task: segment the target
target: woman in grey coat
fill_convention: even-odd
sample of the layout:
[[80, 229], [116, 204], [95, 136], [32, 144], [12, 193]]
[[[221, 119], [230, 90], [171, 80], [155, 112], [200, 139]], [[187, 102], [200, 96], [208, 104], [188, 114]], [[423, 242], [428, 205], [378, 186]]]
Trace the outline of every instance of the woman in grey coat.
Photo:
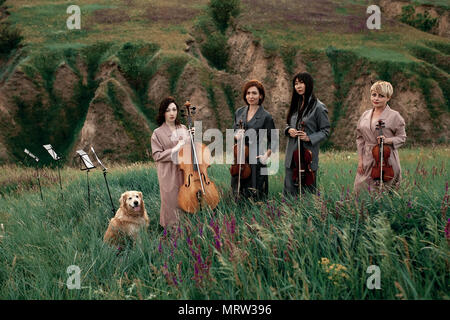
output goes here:
[[[249, 148], [249, 161], [251, 169], [251, 174], [247, 179], [243, 179], [239, 182], [239, 176], [232, 177], [231, 183], [233, 194], [237, 195], [241, 195], [245, 198], [251, 198], [255, 200], [261, 200], [267, 197], [268, 193], [268, 175], [263, 172], [272, 151], [272, 147], [276, 141], [272, 141], [272, 130], [276, 129], [272, 116], [262, 106], [265, 96], [265, 91], [262, 83], [256, 80], [251, 80], [246, 83], [243, 88], [243, 99], [246, 105], [236, 110], [234, 119], [235, 139], [238, 145], [243, 141]], [[239, 124], [241, 120], [245, 129], [239, 129]]]
[[[330, 124], [328, 116], [328, 111], [325, 105], [314, 96], [313, 89], [313, 77], [308, 73], [298, 73], [293, 80], [293, 90], [290, 108], [287, 117], [287, 125], [284, 132], [288, 139], [286, 151], [285, 166], [286, 172], [284, 186], [284, 195], [297, 196], [299, 193], [299, 185], [295, 184], [292, 177], [294, 164], [293, 158], [294, 150], [297, 149], [297, 136], [303, 142], [303, 146], [312, 152], [312, 158], [311, 169], [314, 173], [314, 182], [312, 186], [305, 186], [302, 178], [302, 191], [306, 189], [312, 192], [316, 189], [316, 181], [319, 157], [319, 148], [320, 142], [324, 141], [329, 135], [330, 129]], [[300, 131], [300, 124], [304, 122], [305, 131]]]

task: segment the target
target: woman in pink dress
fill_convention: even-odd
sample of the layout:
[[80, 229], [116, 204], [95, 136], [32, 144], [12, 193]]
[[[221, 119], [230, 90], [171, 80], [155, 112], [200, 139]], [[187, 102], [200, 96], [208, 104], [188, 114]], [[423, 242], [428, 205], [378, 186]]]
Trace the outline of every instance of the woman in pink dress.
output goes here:
[[[371, 178], [371, 172], [375, 162], [372, 152], [373, 147], [377, 144], [380, 138], [384, 138], [384, 144], [391, 148], [389, 163], [392, 167], [394, 172], [394, 177], [391, 181], [382, 183], [387, 187], [397, 187], [401, 179], [401, 169], [398, 149], [406, 142], [405, 122], [402, 116], [396, 111], [390, 108], [387, 103], [391, 99], [393, 92], [393, 86], [388, 82], [382, 81], [378, 81], [372, 85], [370, 91], [372, 108], [363, 113], [358, 122], [356, 130], [356, 138], [358, 157], [359, 158], [357, 172], [354, 183], [354, 190], [358, 193], [361, 189], [366, 188], [369, 190], [373, 190], [379, 186], [377, 181]], [[385, 125], [383, 129], [383, 136], [379, 136], [376, 126], [379, 120], [383, 120]]]
[[181, 210], [178, 206], [177, 198], [179, 189], [183, 182], [183, 175], [176, 163], [176, 158], [179, 150], [189, 139], [189, 133], [186, 127], [180, 123], [178, 117], [179, 107], [171, 96], [161, 102], [157, 118], [158, 128], [154, 130], [151, 139], [152, 156], [157, 165], [157, 172], [160, 189], [161, 208], [160, 209], [160, 225], [163, 227], [173, 226], [178, 224], [180, 218]]

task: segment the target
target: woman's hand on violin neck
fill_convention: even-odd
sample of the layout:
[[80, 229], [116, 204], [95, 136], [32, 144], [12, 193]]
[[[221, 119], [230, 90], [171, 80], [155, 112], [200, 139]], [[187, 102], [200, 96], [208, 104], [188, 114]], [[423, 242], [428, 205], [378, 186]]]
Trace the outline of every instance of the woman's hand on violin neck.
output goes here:
[[310, 141], [310, 139], [306, 133], [307, 132], [302, 131], [298, 131], [298, 135], [300, 138], [300, 140], [304, 141], [308, 141], [306, 142]]
[[380, 144], [381, 142], [380, 140], [382, 139], [384, 144], [392, 144], [392, 140], [389, 138], [387, 138], [383, 135], [379, 136], [377, 138], [377, 143]]
[[290, 128], [288, 131], [288, 132], [291, 138], [292, 136], [293, 138], [297, 136], [297, 130], [293, 128]]
[[306, 132], [294, 129], [295, 128], [290, 128], [288, 131], [289, 135], [294, 138], [298, 136], [301, 140], [306, 141], [310, 141], [309, 137], [307, 136]]
[[234, 137], [236, 138], [234, 139], [238, 141], [242, 139], [245, 133], [245, 130], [243, 129], [238, 129]]

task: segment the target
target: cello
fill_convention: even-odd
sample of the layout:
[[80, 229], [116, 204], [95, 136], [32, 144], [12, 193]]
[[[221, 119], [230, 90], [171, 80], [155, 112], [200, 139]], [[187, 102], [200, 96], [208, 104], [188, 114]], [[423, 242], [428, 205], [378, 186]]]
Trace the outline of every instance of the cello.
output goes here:
[[[243, 136], [240, 141], [240, 146], [236, 143], [233, 148], [234, 154], [234, 164], [230, 168], [230, 173], [232, 177], [238, 176], [238, 186], [237, 193], [239, 196], [240, 189], [240, 185], [241, 179], [244, 180], [251, 176], [251, 171], [252, 173], [251, 167], [249, 164], [249, 151], [248, 146], [244, 146], [244, 142], [245, 138]], [[243, 122], [241, 119], [239, 122], [239, 129], [243, 129]], [[239, 160], [237, 159], [239, 155]]]
[[211, 156], [209, 148], [205, 145], [199, 142], [195, 142], [191, 131], [192, 125], [192, 119], [191, 115], [195, 114], [195, 106], [192, 106], [188, 100], [184, 106], [187, 110], [182, 110], [182, 114], [187, 115], [187, 120], [190, 138], [190, 144], [186, 144], [182, 146], [178, 153], [178, 163], [179, 167], [183, 172], [183, 183], [179, 190], [178, 197], [178, 206], [184, 211], [190, 213], [195, 213], [206, 205], [212, 210], [216, 207], [220, 199], [219, 194], [213, 181], [210, 180], [207, 173], [207, 169], [210, 165]]
[[[377, 181], [380, 181], [380, 191], [383, 185], [383, 182], [388, 182], [394, 178], [394, 172], [392, 166], [388, 163], [391, 151], [390, 147], [384, 145], [384, 139], [380, 137], [378, 144], [373, 147], [372, 152], [373, 157], [375, 160], [375, 164], [372, 168], [371, 174], [371, 178]], [[376, 126], [377, 131], [379, 136], [383, 136], [382, 128], [384, 128], [385, 124], [383, 120], [379, 120]]]
[[[303, 141], [300, 140], [300, 137], [297, 136], [297, 149], [294, 150], [293, 157], [293, 164], [294, 162], [292, 178], [295, 185], [299, 184], [298, 185], [300, 198], [302, 193], [302, 183], [306, 186], [310, 186], [314, 184], [315, 179], [314, 174], [310, 166], [312, 161], [312, 152], [303, 145]], [[300, 128], [301, 131], [305, 131], [305, 124], [302, 120]]]

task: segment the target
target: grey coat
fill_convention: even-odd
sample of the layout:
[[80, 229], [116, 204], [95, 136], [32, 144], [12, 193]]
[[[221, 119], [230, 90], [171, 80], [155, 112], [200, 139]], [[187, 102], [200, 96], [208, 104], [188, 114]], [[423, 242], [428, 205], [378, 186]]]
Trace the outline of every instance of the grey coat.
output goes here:
[[[246, 136], [246, 143], [249, 147], [249, 153], [250, 157], [256, 157], [256, 155], [262, 155], [269, 149], [273, 149], [278, 142], [271, 139], [271, 130], [275, 129], [275, 125], [272, 117], [261, 105], [251, 120], [247, 122], [248, 106], [244, 106], [236, 110], [235, 114], [233, 127], [236, 131], [239, 127], [239, 120], [243, 121], [246, 130], [253, 129], [256, 131], [256, 136]], [[253, 159], [254, 164], [250, 164], [252, 171], [251, 176], [247, 179], [241, 181], [241, 186], [240, 193], [244, 195], [244, 197], [263, 198], [268, 195], [268, 176], [261, 174], [261, 168], [266, 166], [257, 159]], [[238, 181], [238, 177], [232, 177], [231, 182], [232, 189], [234, 193], [237, 193]], [[260, 140], [265, 140], [268, 147], [263, 150], [260, 149]], [[265, 135], [261, 134], [264, 133], [259, 129], [266, 129]]]
[[311, 141], [303, 142], [303, 145], [312, 152], [312, 159], [311, 168], [314, 172], [318, 169], [319, 155], [319, 150], [320, 142], [324, 141], [329, 136], [330, 130], [330, 124], [328, 116], [328, 111], [325, 105], [321, 101], [317, 99], [315, 104], [308, 113], [298, 123], [298, 127], [296, 127], [298, 112], [293, 113], [291, 117], [290, 122], [285, 128], [284, 132], [288, 139], [286, 151], [285, 166], [286, 168], [290, 168], [292, 164], [293, 151], [297, 148], [297, 138], [290, 137], [288, 130], [291, 128], [295, 128], [299, 130], [302, 120], [305, 124], [305, 130]]

